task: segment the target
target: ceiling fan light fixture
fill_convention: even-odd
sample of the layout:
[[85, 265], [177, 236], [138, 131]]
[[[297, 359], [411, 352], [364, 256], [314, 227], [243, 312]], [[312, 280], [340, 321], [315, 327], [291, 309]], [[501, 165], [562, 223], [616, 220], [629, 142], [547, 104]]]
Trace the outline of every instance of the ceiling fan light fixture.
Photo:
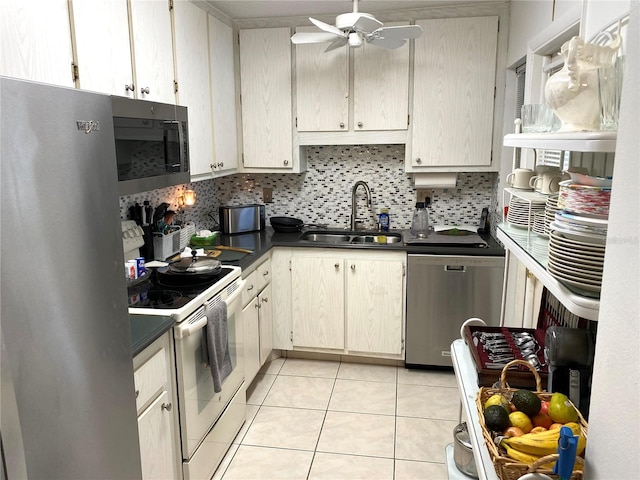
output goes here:
[[363, 41], [359, 34], [357, 32], [353, 32], [349, 34], [348, 39], [348, 43], [350, 47], [355, 47], [353, 48], [361, 47], [363, 43]]

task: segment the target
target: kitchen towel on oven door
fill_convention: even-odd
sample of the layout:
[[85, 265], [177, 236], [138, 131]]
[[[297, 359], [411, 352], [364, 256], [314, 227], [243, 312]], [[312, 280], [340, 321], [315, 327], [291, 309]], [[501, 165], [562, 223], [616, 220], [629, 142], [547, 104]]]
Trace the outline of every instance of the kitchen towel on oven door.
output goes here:
[[227, 321], [227, 307], [226, 302], [222, 301], [212, 307], [207, 306], [204, 313], [207, 318], [207, 323], [203, 340], [206, 344], [206, 348], [203, 348], [203, 355], [208, 355], [208, 358], [203, 359], [204, 363], [209, 365], [211, 371], [215, 393], [222, 392], [222, 384], [233, 369], [229, 352], [228, 332]]

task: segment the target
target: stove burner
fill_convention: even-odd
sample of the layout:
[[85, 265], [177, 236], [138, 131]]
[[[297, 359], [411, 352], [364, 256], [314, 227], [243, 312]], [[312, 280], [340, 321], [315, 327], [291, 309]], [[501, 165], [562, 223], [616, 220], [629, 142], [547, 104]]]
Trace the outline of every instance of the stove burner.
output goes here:
[[152, 290], [148, 292], [147, 301], [145, 306], [148, 306], [154, 308], [170, 306], [171, 305], [182, 297], [181, 293], [177, 291], [165, 290], [158, 290], [156, 291]]
[[233, 271], [233, 269], [223, 267], [221, 272], [216, 275], [188, 275], [167, 271], [161, 272], [159, 268], [151, 274], [150, 281], [133, 286], [128, 289], [129, 303], [129, 308], [140, 308], [174, 310], [183, 307], [200, 294], [208, 289]]

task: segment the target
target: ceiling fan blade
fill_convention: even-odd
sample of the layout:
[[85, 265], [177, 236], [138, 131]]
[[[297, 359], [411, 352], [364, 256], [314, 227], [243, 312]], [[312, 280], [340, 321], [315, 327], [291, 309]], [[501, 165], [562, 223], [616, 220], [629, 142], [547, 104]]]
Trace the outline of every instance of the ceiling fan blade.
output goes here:
[[382, 38], [368, 37], [367, 40], [370, 43], [377, 46], [385, 48], [392, 49], [398, 48], [402, 46], [406, 43], [406, 40], [402, 39], [386, 38]]
[[379, 21], [372, 16], [367, 14], [361, 14], [357, 20], [353, 25], [353, 29], [360, 32], [369, 33], [373, 32], [383, 26], [383, 23]]
[[312, 23], [325, 32], [331, 33], [338, 36], [345, 37], [348, 35], [341, 30], [334, 26], [318, 20], [313, 18], [309, 17], [309, 19]]
[[341, 38], [336, 38], [324, 51], [325, 53], [336, 49], [344, 46], [347, 44], [348, 40], [347, 38], [339, 37]]
[[371, 33], [374, 38], [395, 39], [411, 39], [418, 38], [423, 32], [422, 28], [418, 25], [402, 25], [400, 26], [392, 26], [379, 28]]
[[332, 33], [322, 32], [299, 32], [294, 34], [291, 38], [291, 42], [294, 44], [306, 44], [321, 43], [331, 41], [338, 39], [343, 39], [343, 37], [336, 37], [336, 35]]

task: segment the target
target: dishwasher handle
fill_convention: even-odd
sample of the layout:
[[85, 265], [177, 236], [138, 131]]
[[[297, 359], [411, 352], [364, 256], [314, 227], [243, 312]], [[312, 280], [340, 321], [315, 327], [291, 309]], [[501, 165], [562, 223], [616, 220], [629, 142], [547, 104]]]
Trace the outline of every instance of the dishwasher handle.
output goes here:
[[466, 272], [466, 266], [462, 265], [444, 265], [444, 271], [447, 272], [458, 272], [462, 273]]

